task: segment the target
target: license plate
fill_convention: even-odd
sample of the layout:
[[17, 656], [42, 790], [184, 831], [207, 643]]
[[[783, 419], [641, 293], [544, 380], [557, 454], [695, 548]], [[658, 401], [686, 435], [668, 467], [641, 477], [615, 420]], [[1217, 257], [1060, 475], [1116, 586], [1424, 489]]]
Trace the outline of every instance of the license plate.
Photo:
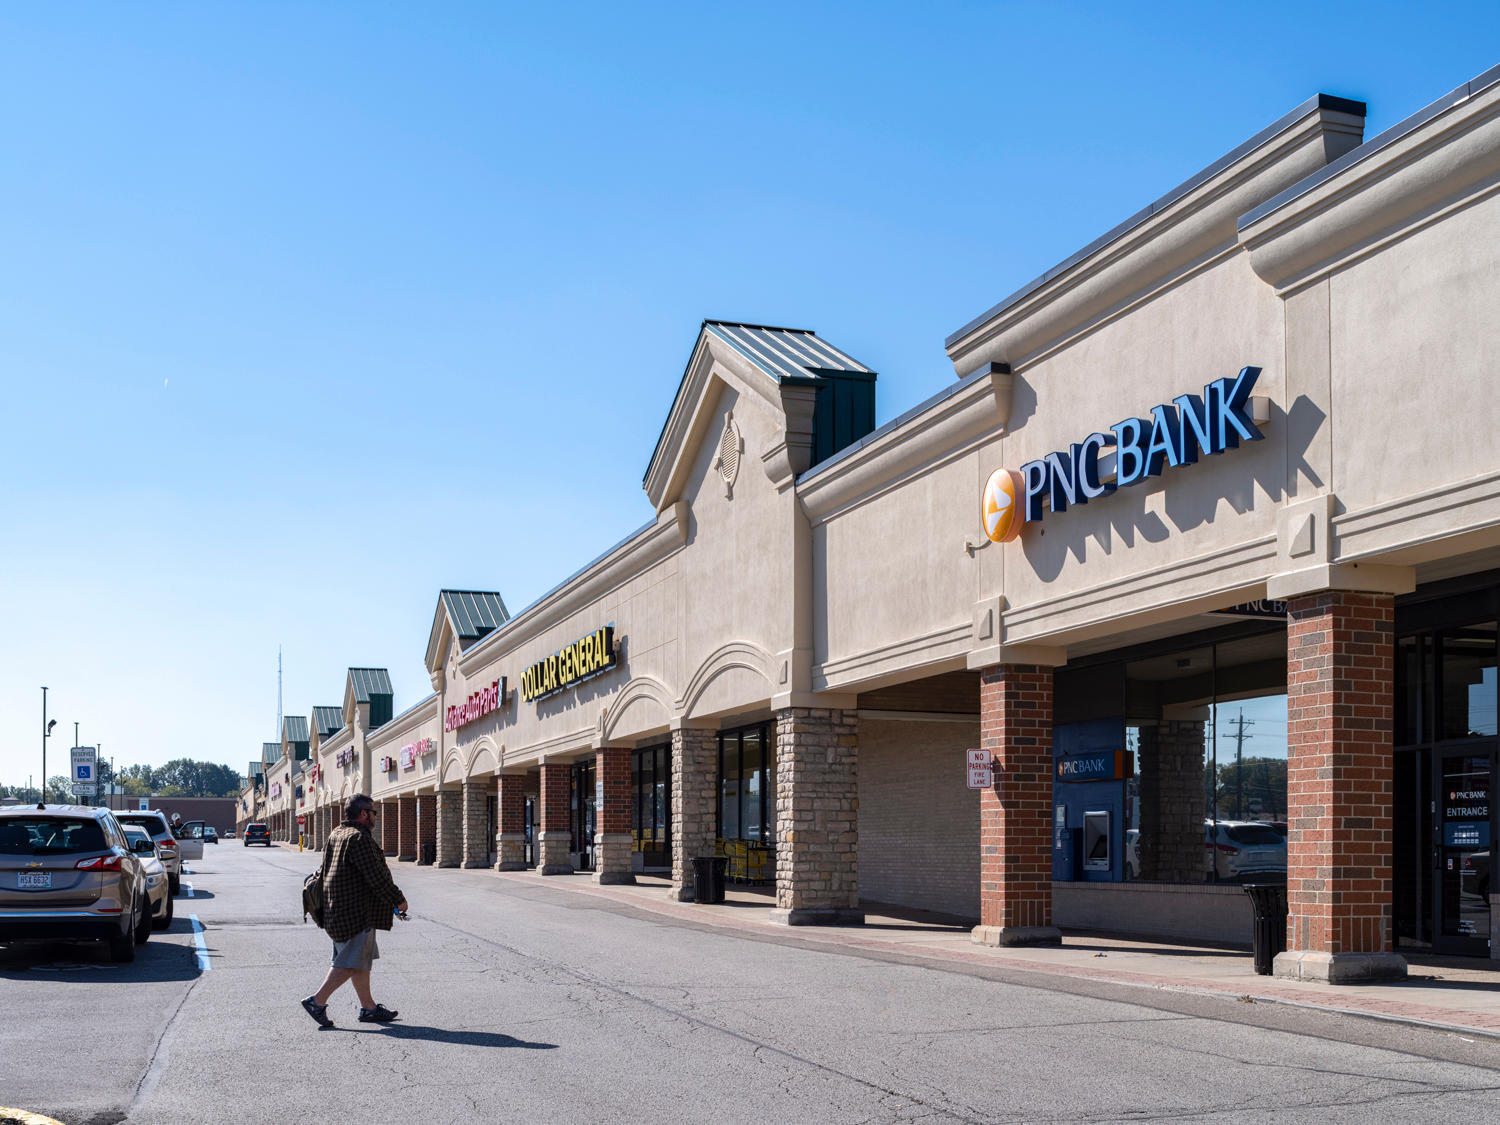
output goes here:
[[52, 889], [52, 874], [48, 872], [20, 872], [18, 876], [18, 889]]

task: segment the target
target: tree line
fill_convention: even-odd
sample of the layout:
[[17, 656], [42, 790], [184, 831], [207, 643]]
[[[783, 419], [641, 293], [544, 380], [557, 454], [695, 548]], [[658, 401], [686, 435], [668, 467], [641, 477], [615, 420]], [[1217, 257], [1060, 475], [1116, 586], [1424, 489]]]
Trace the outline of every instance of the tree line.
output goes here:
[[[231, 766], [181, 757], [160, 766], [136, 764], [113, 771], [108, 760], [99, 762], [97, 772], [101, 794], [112, 791], [128, 796], [194, 797], [236, 797], [241, 790], [241, 774]], [[63, 804], [72, 800], [71, 779], [65, 775], [57, 775], [46, 779], [45, 801]], [[35, 786], [0, 784], [0, 797], [13, 797], [25, 802], [44, 798]]]

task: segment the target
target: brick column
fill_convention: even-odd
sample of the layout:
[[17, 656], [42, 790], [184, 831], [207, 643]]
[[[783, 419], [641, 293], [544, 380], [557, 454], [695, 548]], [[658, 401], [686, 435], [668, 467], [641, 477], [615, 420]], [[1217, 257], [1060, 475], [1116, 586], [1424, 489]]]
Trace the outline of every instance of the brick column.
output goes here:
[[413, 796], [398, 797], [399, 810], [398, 847], [398, 861], [414, 862], [417, 857], [417, 798]]
[[433, 794], [421, 794], [416, 797], [416, 835], [417, 839], [416, 862], [420, 865], [431, 864], [435, 856], [438, 837], [437, 810], [437, 796]]
[[497, 871], [525, 871], [525, 793], [527, 778], [523, 775], [503, 774], [498, 777]]
[[1345, 984], [1406, 977], [1406, 959], [1391, 951], [1392, 907], [1392, 818], [1394, 666], [1393, 636], [1394, 598], [1390, 594], [1325, 591], [1288, 600], [1288, 908], [1287, 951], [1275, 958], [1275, 975]]
[[772, 922], [791, 925], [864, 923], [858, 895], [858, 845], [857, 728], [854, 716], [840, 709], [790, 708], [777, 713], [774, 791], [776, 795], [776, 907], [769, 916]]
[[632, 809], [631, 765], [633, 750], [628, 747], [608, 747], [597, 750], [596, 765], [599, 791], [602, 797], [596, 810], [596, 833], [595, 842], [596, 870], [592, 879], [598, 884], [633, 884], [635, 880], [632, 868], [633, 839], [631, 835]]
[[679, 901], [690, 901], [694, 896], [692, 859], [698, 856], [713, 856], [716, 827], [715, 801], [717, 782], [717, 732], [712, 730], [684, 727], [671, 731], [671, 834], [672, 880], [668, 896]]
[[436, 867], [451, 868], [460, 866], [462, 859], [464, 828], [463, 807], [463, 792], [461, 788], [440, 789], [436, 795]]
[[387, 799], [379, 803], [380, 811], [380, 838], [384, 854], [389, 857], [397, 857], [400, 832], [400, 801]]
[[981, 749], [991, 751], [995, 766], [995, 787], [980, 791], [981, 924], [972, 931], [973, 942], [997, 946], [1061, 943], [1060, 931], [1052, 924], [1052, 859], [1051, 852], [1053, 669], [1044, 665], [1005, 664], [981, 671]]
[[571, 840], [569, 798], [570, 794], [570, 763], [541, 763], [540, 770], [539, 824], [537, 828], [537, 849], [538, 871], [540, 875], [572, 874], [574, 870], [570, 861]]
[[489, 778], [466, 779], [462, 785], [461, 796], [462, 814], [462, 848], [461, 867], [468, 869], [488, 868], [491, 842], [489, 835], [487, 798], [492, 783]]

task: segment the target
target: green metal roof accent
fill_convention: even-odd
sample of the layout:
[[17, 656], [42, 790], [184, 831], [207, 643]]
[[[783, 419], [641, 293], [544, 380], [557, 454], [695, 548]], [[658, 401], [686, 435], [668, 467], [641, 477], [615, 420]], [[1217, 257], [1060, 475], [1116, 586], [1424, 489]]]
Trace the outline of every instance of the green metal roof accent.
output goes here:
[[510, 615], [499, 592], [451, 590], [440, 590], [440, 600], [447, 612], [461, 649], [465, 649], [509, 620]]
[[307, 717], [298, 715], [288, 715], [283, 718], [283, 741], [291, 743], [304, 743], [309, 741]]
[[372, 696], [384, 696], [389, 697], [394, 694], [388, 670], [381, 668], [352, 668], [348, 668], [348, 684], [354, 695], [355, 701], [361, 703], [369, 703]]
[[267, 765], [272, 765], [281, 757], [282, 745], [280, 742], [265, 742], [263, 745], [263, 763]]
[[320, 740], [328, 737], [340, 731], [344, 724], [342, 706], [314, 706], [312, 716], [312, 727], [317, 733]]

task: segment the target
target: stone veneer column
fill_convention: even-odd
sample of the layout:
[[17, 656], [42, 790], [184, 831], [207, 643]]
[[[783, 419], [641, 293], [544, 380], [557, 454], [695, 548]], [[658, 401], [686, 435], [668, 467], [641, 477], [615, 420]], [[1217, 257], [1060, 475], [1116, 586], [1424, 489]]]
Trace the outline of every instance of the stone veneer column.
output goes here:
[[864, 912], [858, 908], [858, 845], [857, 728], [854, 716], [840, 709], [790, 708], [777, 713], [775, 756], [776, 832], [776, 907], [769, 916], [771, 922], [791, 925], [864, 923]]
[[715, 730], [690, 727], [682, 727], [671, 732], [671, 833], [672, 881], [668, 896], [678, 901], [690, 901], [694, 898], [693, 858], [714, 855], [716, 824], [715, 800], [717, 784], [717, 734]]
[[399, 821], [400, 815], [400, 801], [387, 799], [379, 802], [380, 816], [380, 838], [385, 856], [397, 857], [400, 831]]
[[417, 803], [416, 825], [417, 843], [417, 853], [416, 860], [419, 865], [430, 865], [434, 860], [438, 838], [437, 809], [437, 794], [419, 794], [416, 799]]
[[596, 765], [599, 792], [602, 798], [596, 810], [596, 870], [592, 880], [599, 884], [634, 884], [635, 880], [632, 868], [633, 839], [631, 834], [632, 806], [631, 766], [633, 751], [630, 747], [607, 747], [597, 750]]
[[980, 790], [981, 924], [972, 931], [973, 942], [996, 946], [1061, 943], [1060, 931], [1052, 924], [1052, 858], [1051, 854], [1052, 776], [1053, 668], [1044, 665], [1008, 664], [985, 668], [981, 674], [981, 748], [992, 752], [995, 768], [995, 787]]
[[461, 795], [462, 813], [462, 854], [461, 867], [468, 869], [488, 868], [491, 840], [489, 836], [487, 798], [491, 784], [489, 778], [465, 779], [462, 785]]
[[442, 868], [460, 867], [463, 857], [464, 817], [464, 796], [462, 788], [439, 789], [436, 795], [436, 866]]
[[417, 857], [417, 798], [413, 796], [398, 797], [399, 813], [398, 846], [397, 861], [414, 861]]
[[520, 871], [526, 869], [525, 854], [525, 794], [527, 779], [525, 775], [503, 774], [498, 776], [497, 801], [498, 805], [497, 844], [497, 871]]
[[1349, 984], [1406, 977], [1406, 959], [1391, 951], [1392, 909], [1392, 815], [1394, 667], [1394, 598], [1391, 594], [1325, 591], [1288, 599], [1288, 908], [1287, 951], [1274, 959], [1275, 976]]
[[569, 801], [570, 795], [570, 763], [542, 763], [539, 770], [540, 774], [539, 824], [537, 831], [537, 849], [538, 873], [545, 876], [549, 875], [572, 874], [574, 870], [570, 861], [571, 833]]

